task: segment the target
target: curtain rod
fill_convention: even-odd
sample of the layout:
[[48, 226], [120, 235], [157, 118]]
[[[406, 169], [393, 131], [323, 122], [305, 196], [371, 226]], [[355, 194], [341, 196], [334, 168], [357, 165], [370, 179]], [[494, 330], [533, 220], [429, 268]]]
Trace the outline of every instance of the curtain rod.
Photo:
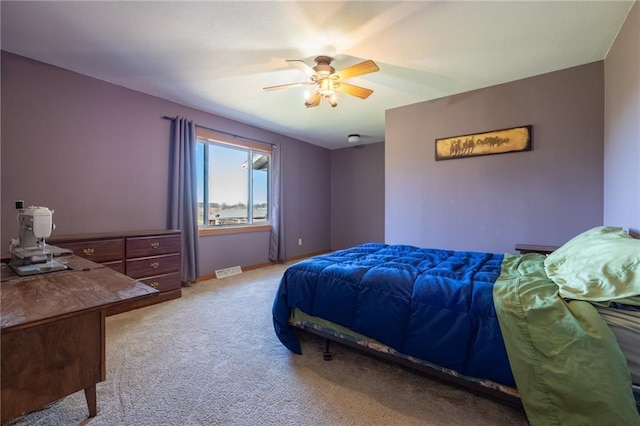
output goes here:
[[[277, 147], [277, 145], [273, 143], [266, 142], [256, 139], [239, 135], [224, 131], [203, 126], [198, 125], [196, 124], [197, 127], [201, 127], [210, 130], [230, 136], [234, 137], [235, 138], [240, 138], [260, 143], [269, 145], [273, 147]], [[173, 120], [178, 118], [178, 116], [174, 117], [166, 116], [161, 116], [161, 119], [169, 120]]]

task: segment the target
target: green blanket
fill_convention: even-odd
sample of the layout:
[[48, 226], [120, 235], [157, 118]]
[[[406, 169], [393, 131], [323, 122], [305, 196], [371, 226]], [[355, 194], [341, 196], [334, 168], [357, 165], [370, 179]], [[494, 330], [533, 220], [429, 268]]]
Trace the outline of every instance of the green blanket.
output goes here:
[[544, 268], [544, 256], [537, 254], [518, 256], [506, 254], [503, 263], [502, 272], [494, 287], [494, 301], [514, 377], [530, 423], [537, 425], [640, 425], [640, 421], [632, 391], [630, 375], [623, 355], [618, 346], [614, 336], [591, 303], [577, 300], [567, 301], [560, 296], [558, 286], [548, 278]]

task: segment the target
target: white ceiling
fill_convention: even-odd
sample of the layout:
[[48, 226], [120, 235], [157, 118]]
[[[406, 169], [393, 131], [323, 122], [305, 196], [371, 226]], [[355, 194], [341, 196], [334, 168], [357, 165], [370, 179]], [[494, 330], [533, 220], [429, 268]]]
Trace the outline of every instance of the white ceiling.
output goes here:
[[[299, 2], [266, 1], [200, 2], [170, 1], [101, 2], [91, 1], [61, 2], [1, 1], [1, 49], [93, 77], [332, 149], [348, 146], [347, 134], [360, 133], [362, 144], [384, 141], [384, 118], [387, 109], [481, 88], [604, 59], [634, 1], [407, 1], [345, 1]], [[324, 101], [317, 108], [304, 108], [304, 87], [265, 92], [262, 87], [304, 81], [308, 78], [299, 69], [286, 63], [285, 59], [301, 59], [313, 66], [313, 58], [321, 54], [333, 57], [336, 71], [367, 59], [375, 60], [381, 71], [351, 79], [347, 82], [375, 90], [367, 100], [340, 94], [336, 109]]]

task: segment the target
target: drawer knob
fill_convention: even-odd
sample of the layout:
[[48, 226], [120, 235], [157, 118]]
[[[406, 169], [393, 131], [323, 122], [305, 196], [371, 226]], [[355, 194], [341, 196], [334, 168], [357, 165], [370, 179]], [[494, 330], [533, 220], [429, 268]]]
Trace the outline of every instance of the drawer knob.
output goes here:
[[151, 287], [155, 289], [158, 287], [159, 283], [156, 281], [152, 282], [148, 285]]
[[156, 269], [160, 266], [160, 263], [158, 262], [152, 262], [150, 266], [151, 268]]
[[151, 243], [151, 247], [154, 249], [156, 249], [160, 247], [160, 243], [156, 241], [155, 241]]
[[94, 248], [86, 248], [84, 249], [83, 250], [83, 254], [87, 256], [90, 256], [94, 254]]

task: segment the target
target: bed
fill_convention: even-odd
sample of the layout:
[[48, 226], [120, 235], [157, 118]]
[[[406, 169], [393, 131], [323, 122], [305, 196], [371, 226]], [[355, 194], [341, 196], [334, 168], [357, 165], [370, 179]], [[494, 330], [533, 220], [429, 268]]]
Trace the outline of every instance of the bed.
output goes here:
[[296, 331], [301, 329], [369, 351], [401, 363], [509, 400], [520, 402], [532, 424], [639, 424], [640, 376], [638, 345], [640, 334], [640, 243], [618, 227], [595, 227], [577, 236], [548, 256], [532, 253], [521, 255], [486, 253], [370, 243], [306, 259], [288, 267], [283, 276], [273, 304], [274, 329], [281, 342], [294, 353], [301, 353]]

